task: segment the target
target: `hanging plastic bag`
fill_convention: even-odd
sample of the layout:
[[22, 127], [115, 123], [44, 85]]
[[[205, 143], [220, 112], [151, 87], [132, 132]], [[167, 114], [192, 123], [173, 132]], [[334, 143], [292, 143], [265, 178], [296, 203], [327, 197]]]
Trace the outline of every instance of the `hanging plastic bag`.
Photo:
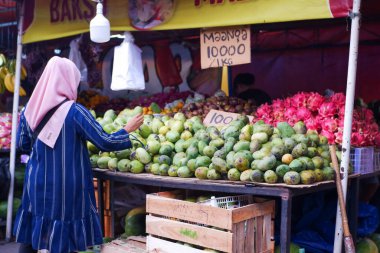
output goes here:
[[132, 35], [128, 32], [125, 32], [125, 38], [122, 44], [114, 48], [114, 54], [113, 69], [112, 76], [111, 89], [115, 91], [122, 90], [145, 90], [145, 82], [144, 78], [142, 61], [141, 56], [142, 50], [133, 43], [134, 39]]
[[70, 46], [69, 59], [74, 62], [77, 67], [80, 71], [81, 75], [81, 81], [83, 82], [87, 82], [87, 74], [88, 72], [87, 67], [81, 55], [79, 48], [79, 44], [80, 38], [76, 38], [78, 39], [75, 39], [70, 42]]

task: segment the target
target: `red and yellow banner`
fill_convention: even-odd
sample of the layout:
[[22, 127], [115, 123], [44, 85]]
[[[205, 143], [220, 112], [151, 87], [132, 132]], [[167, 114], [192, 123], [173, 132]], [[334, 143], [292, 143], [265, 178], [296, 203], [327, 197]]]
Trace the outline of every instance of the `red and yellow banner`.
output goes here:
[[[110, 21], [112, 31], [155, 30], [162, 30], [230, 26], [246, 24], [254, 24], [330, 18], [347, 16], [353, 0], [294, 0], [290, 1], [278, 0], [158, 0], [137, 0], [133, 1], [123, 0], [104, 0], [105, 14]], [[89, 22], [95, 15], [96, 3], [90, 0], [27, 0], [26, 5], [27, 14], [25, 22], [26, 29], [23, 38], [23, 43], [29, 43], [74, 35], [89, 31]]]

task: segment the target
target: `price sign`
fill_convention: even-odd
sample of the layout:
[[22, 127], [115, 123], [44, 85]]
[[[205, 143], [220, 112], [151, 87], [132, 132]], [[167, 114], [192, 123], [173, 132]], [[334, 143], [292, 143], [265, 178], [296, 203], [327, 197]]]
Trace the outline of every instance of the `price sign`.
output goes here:
[[[207, 115], [204, 120], [203, 122], [205, 126], [223, 126], [227, 125], [237, 118], [241, 114], [227, 112], [223, 111], [215, 110], [211, 110]], [[252, 116], [248, 116], [248, 117], [251, 123], [253, 119], [253, 117]]]
[[214, 67], [218, 67], [235, 65], [249, 63], [251, 62], [251, 50], [250, 46], [251, 42], [250, 31], [250, 27], [233, 27], [231, 28], [213, 29], [201, 31], [200, 37], [201, 53], [201, 68], [204, 69]]

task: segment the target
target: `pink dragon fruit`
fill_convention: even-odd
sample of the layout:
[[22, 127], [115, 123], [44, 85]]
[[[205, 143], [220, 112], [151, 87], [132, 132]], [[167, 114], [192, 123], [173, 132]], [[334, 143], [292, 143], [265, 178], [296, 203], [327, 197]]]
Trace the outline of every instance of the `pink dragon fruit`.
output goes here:
[[307, 102], [307, 108], [314, 112], [318, 111], [319, 107], [323, 104], [324, 100], [325, 100], [323, 96], [322, 96], [318, 93], [310, 93]]
[[272, 116], [272, 110], [271, 106], [267, 104], [264, 104], [257, 108], [256, 115], [256, 117], [264, 117], [268, 118]]
[[289, 107], [285, 109], [285, 111], [284, 115], [286, 119], [288, 119], [296, 117], [297, 113], [297, 109], [294, 107]]
[[345, 114], [345, 106], [343, 106], [339, 108], [338, 116], [343, 119]]
[[302, 107], [297, 110], [297, 117], [298, 119], [303, 121], [304, 120], [309, 119], [312, 115], [310, 111], [306, 107]]
[[358, 132], [355, 132], [351, 134], [351, 145], [353, 146], [360, 147], [364, 145], [365, 143], [365, 139], [364, 135]]
[[327, 131], [332, 133], [336, 131], [337, 131], [338, 127], [338, 123], [336, 119], [331, 118], [328, 118], [324, 119], [321, 123], [322, 129], [323, 131]]
[[284, 101], [280, 99], [277, 99], [272, 101], [272, 105], [271, 106], [273, 111], [279, 110], [283, 110], [284, 108]]
[[343, 140], [343, 128], [342, 130], [338, 129], [338, 131], [334, 134], [335, 136], [335, 142], [339, 144], [341, 144]]
[[376, 122], [374, 122], [370, 124], [369, 127], [369, 131], [372, 133], [374, 133], [374, 136], [378, 131], [379, 133], [379, 127]]
[[363, 120], [368, 121], [366, 122], [370, 122], [374, 121], [374, 118], [373, 111], [368, 109], [363, 109]]
[[319, 121], [316, 118], [312, 117], [304, 121], [306, 127], [311, 130], [315, 130], [319, 131], [321, 129], [321, 125]]
[[330, 101], [336, 105], [338, 107], [343, 107], [345, 104], [346, 97], [345, 96], [343, 93], [335, 93], [330, 99]]
[[326, 102], [322, 104], [318, 111], [319, 111], [319, 115], [325, 118], [327, 118], [334, 117], [337, 112], [339, 107], [335, 107], [337, 106], [333, 103], [331, 102]]
[[[264, 105], [258, 108], [256, 115], [255, 121], [262, 120], [268, 124], [274, 124], [277, 122], [286, 121], [292, 126], [299, 121], [304, 121], [306, 127], [310, 130], [315, 130], [326, 136], [331, 144], [334, 142], [341, 144], [343, 136], [345, 105], [345, 95], [342, 93], [337, 93], [328, 98], [326, 98], [319, 94], [314, 92], [301, 92], [282, 100], [278, 99], [274, 100], [272, 105]], [[380, 146], [380, 135], [378, 126], [375, 122], [372, 111], [365, 108], [358, 107], [353, 111], [352, 134], [352, 142], [354, 146], [372, 145], [376, 145]]]
[[303, 92], [302, 92], [295, 94], [292, 98], [292, 100], [293, 106], [300, 107], [305, 107], [307, 106], [308, 94]]
[[334, 133], [328, 131], [322, 130], [321, 133], [321, 135], [325, 136], [328, 140], [329, 145], [330, 144], [334, 144], [335, 142], [335, 137]]
[[284, 107], [287, 108], [294, 106], [293, 105], [293, 101], [291, 97], [287, 97], [284, 101]]
[[273, 116], [274, 120], [278, 121], [282, 122], [280, 121], [285, 121], [284, 111], [280, 110], [277, 110], [273, 111]]
[[374, 144], [376, 147], [380, 147], [380, 133], [379, 132], [375, 134], [374, 139]]

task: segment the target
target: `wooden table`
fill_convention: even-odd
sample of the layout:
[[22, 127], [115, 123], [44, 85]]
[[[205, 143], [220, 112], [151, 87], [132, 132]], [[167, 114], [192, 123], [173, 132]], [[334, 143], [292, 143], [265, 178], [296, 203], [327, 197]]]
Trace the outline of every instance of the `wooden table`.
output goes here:
[[[112, 236], [114, 236], [113, 231], [114, 220], [113, 209], [113, 186], [114, 182], [121, 182], [129, 184], [145, 185], [171, 188], [217, 192], [240, 194], [249, 194], [258, 196], [280, 198], [281, 204], [281, 213], [280, 242], [281, 252], [289, 252], [290, 239], [291, 233], [291, 225], [292, 203], [294, 197], [328, 190], [335, 188], [335, 182], [331, 181], [302, 188], [298, 187], [293, 188], [281, 186], [272, 186], [256, 185], [252, 183], [226, 181], [222, 180], [201, 180], [194, 178], [186, 178], [166, 177], [149, 174], [137, 174], [114, 172], [108, 170], [94, 169], [93, 171], [94, 177], [98, 179], [99, 208], [101, 219], [104, 219], [103, 206], [103, 184], [104, 180], [110, 180], [111, 184], [111, 213], [112, 217], [111, 224]], [[350, 176], [348, 193], [350, 194], [350, 201], [348, 211], [349, 213], [350, 227], [354, 236], [357, 226], [358, 188], [360, 179], [359, 175]], [[373, 174], [366, 176], [373, 176]]]

